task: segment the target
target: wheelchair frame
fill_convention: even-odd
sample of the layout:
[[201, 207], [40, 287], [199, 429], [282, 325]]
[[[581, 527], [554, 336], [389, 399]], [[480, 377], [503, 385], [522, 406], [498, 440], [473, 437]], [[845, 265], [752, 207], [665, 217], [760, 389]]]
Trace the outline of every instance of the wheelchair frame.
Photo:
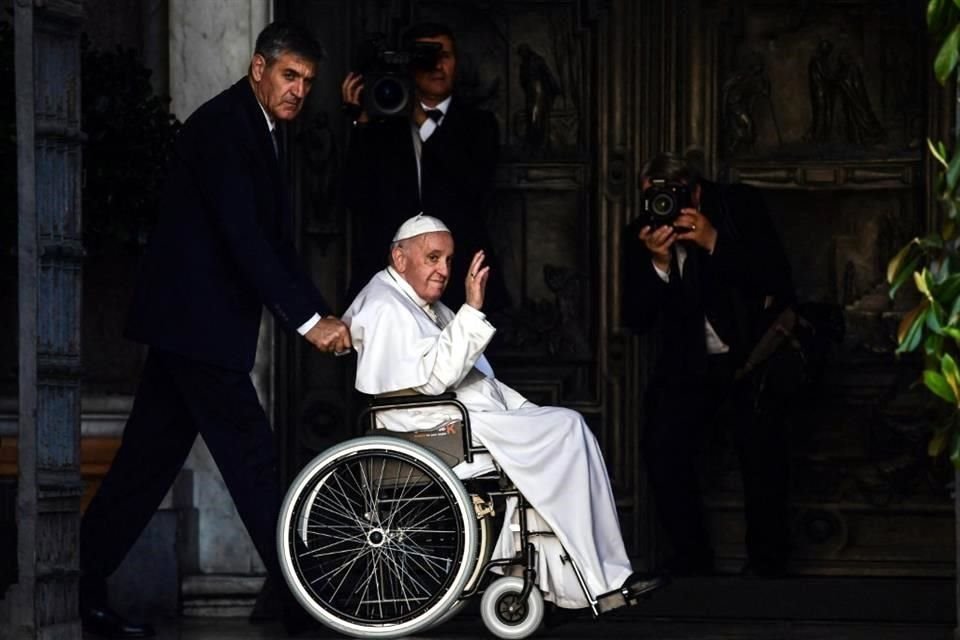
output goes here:
[[[469, 413], [453, 392], [436, 396], [406, 395], [374, 398], [358, 417], [358, 425], [368, 433], [322, 453], [298, 475], [285, 499], [278, 524], [278, 551], [284, 576], [298, 601], [314, 616], [335, 630], [359, 637], [394, 637], [414, 633], [444, 622], [457, 613], [471, 597], [484, 592], [481, 612], [488, 629], [501, 638], [523, 638], [536, 630], [543, 615], [543, 596], [537, 587], [536, 548], [531, 538], [538, 535], [555, 535], [551, 532], [529, 531], [526, 500], [497, 465], [497, 473], [461, 480], [451, 470], [461, 461], [472, 463], [477, 455], [489, 451], [473, 445]], [[348, 543], [340, 537], [352, 539], [356, 556], [350, 563], [357, 564], [362, 555], [389, 544], [407, 545], [435, 564], [441, 564], [429, 545], [442, 545], [447, 540], [440, 534], [426, 541], [422, 550], [415, 538], [424, 527], [411, 526], [409, 537], [393, 533], [389, 525], [380, 525], [380, 507], [369, 507], [371, 496], [352, 497], [341, 476], [351, 479], [361, 475], [361, 484], [369, 488], [375, 459], [380, 460], [374, 493], [404, 490], [391, 501], [401, 505], [408, 484], [433, 482], [438, 488], [434, 500], [445, 498], [448, 507], [455, 500], [464, 518], [463, 546], [446, 565], [456, 565], [455, 573], [439, 576], [428, 566], [409, 580], [421, 589], [420, 578], [437, 582], [438, 593], [431, 595], [421, 618], [405, 619], [395, 612], [392, 619], [383, 613], [384, 606], [399, 607], [399, 599], [380, 602], [380, 621], [361, 619], [356, 612], [369, 605], [355, 588], [351, 596], [357, 597], [353, 614], [340, 601], [339, 584], [328, 598], [317, 593], [313, 584], [332, 580], [342, 569], [331, 570], [319, 560], [321, 574], [315, 578], [303, 559], [331, 555]], [[382, 411], [435, 406], [453, 406], [460, 415], [460, 426], [429, 438], [417, 437], [422, 431], [400, 432], [377, 427], [376, 414]], [[512, 558], [490, 559], [493, 543], [477, 549], [476, 533], [489, 534], [494, 498], [517, 499], [520, 549]], [[570, 563], [594, 617], [628, 603], [625, 592], [592, 595], [578, 566], [565, 554], [563, 560]], [[295, 534], [305, 537], [325, 535], [327, 541], [317, 549], [301, 552]], [[522, 581], [515, 577], [491, 577], [490, 568], [522, 566]], [[349, 512], [329, 526], [322, 522], [331, 508]], [[326, 482], [338, 484], [332, 499], [318, 497]], [[406, 566], [390, 573], [395, 582], [400, 573], [406, 578]], [[394, 587], [406, 594], [402, 579]], [[439, 603], [448, 601], [447, 611], [440, 611]], [[396, 477], [383, 481], [396, 467]], [[444, 440], [438, 456], [436, 440]], [[368, 452], [364, 447], [365, 439], [372, 443]], [[462, 570], [470, 555], [469, 571]], [[455, 458], [453, 465], [441, 455]], [[393, 619], [400, 620], [393, 633]], [[400, 468], [407, 469], [402, 482]], [[327, 526], [335, 533], [319, 531]], [[459, 521], [449, 523], [456, 529]], [[371, 478], [363, 474], [369, 468]]]
[[[368, 407], [364, 408], [358, 417], [358, 424], [362, 424], [364, 420], [369, 420], [369, 431], [385, 432], [394, 437], [404, 437], [404, 432], [395, 432], [380, 428], [376, 424], [376, 412], [414, 407], [453, 406], [459, 411], [461, 418], [460, 436], [463, 462], [473, 463], [475, 454], [488, 452], [487, 448], [474, 446], [468, 410], [464, 404], [457, 399], [454, 391], [435, 396], [411, 395], [373, 398]], [[527, 503], [525, 497], [515, 488], [499, 491], [484, 491], [487, 496], [516, 497], [518, 502], [517, 507], [519, 517], [521, 557], [487, 560], [483, 566], [481, 576], [485, 575], [492, 567], [518, 565], [523, 566], [523, 590], [518, 599], [523, 602], [536, 586], [536, 548], [530, 540], [532, 535], [553, 535], [553, 532], [531, 532], [527, 524]], [[599, 617], [598, 600], [591, 594], [577, 564], [569, 560], [594, 617]], [[460, 597], [466, 601], [478, 593], [483, 582], [482, 578]], [[499, 482], [508, 477], [500, 470], [496, 477], [480, 477], [467, 480], [464, 484], [493, 479]], [[429, 445], [420, 444], [430, 449]]]

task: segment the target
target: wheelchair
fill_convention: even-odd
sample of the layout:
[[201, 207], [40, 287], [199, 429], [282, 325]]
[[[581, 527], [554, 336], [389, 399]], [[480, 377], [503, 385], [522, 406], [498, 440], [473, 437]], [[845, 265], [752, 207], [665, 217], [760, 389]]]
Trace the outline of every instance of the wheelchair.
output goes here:
[[[492, 472], [462, 480], [452, 469], [461, 462], [471, 463], [490, 453], [472, 444], [469, 414], [452, 392], [438, 396], [375, 397], [358, 418], [368, 433], [324, 450], [300, 472], [285, 496], [278, 523], [278, 554], [283, 575], [296, 599], [317, 620], [339, 633], [360, 638], [394, 638], [417, 633], [446, 622], [460, 611], [469, 599], [481, 593], [480, 612], [485, 626], [495, 636], [507, 639], [526, 638], [539, 628], [545, 613], [544, 597], [537, 587], [535, 536], [552, 533], [529, 530], [528, 504], [497, 466]], [[430, 430], [407, 432], [389, 431], [379, 426], [376, 416], [381, 411], [449, 405], [459, 410], [460, 419]], [[491, 559], [499, 529], [494, 526], [498, 507], [510, 498], [517, 500], [518, 525], [511, 525], [520, 543], [513, 558]], [[625, 590], [593, 597], [576, 565], [568, 558], [594, 617], [632, 602]]]

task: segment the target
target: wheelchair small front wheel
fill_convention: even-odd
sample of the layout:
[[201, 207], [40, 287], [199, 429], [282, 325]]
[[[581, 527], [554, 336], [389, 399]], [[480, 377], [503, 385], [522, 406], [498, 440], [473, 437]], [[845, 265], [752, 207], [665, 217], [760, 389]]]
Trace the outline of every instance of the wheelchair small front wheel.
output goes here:
[[544, 604], [541, 592], [537, 588], [532, 589], [526, 599], [521, 601], [520, 597], [523, 590], [524, 579], [516, 577], [504, 577], [493, 581], [485, 592], [481, 601], [481, 616], [487, 629], [497, 637], [509, 640], [516, 640], [528, 637], [538, 629], [544, 617]]

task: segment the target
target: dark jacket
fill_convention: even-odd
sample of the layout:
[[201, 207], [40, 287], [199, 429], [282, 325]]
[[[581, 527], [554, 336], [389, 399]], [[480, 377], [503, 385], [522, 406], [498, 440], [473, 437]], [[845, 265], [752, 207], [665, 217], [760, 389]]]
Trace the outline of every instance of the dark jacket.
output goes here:
[[480, 248], [490, 249], [485, 219], [492, 192], [499, 147], [498, 127], [492, 113], [466, 106], [454, 96], [442, 123], [422, 146], [422, 199], [417, 190], [417, 171], [414, 147], [409, 119], [398, 118], [356, 127], [352, 133], [345, 169], [345, 198], [355, 218], [356, 237], [350, 293], [354, 294], [378, 271], [386, 265], [388, 247], [394, 233], [404, 220], [421, 212], [441, 218], [451, 230], [456, 242], [454, 271], [448, 293], [460, 292], [462, 302], [462, 279], [473, 253]]
[[200, 361], [232, 369], [247, 371], [253, 367], [263, 304], [268, 308], [285, 329], [294, 330], [316, 313], [328, 314], [328, 307], [299, 264], [292, 241], [292, 213], [264, 115], [246, 77], [203, 105], [187, 120], [178, 134], [159, 208], [159, 219], [143, 258], [125, 332], [128, 338]]
[[742, 362], [760, 336], [782, 309], [795, 302], [790, 265], [762, 198], [757, 190], [745, 185], [723, 185], [702, 181], [701, 211], [717, 229], [718, 235], [713, 255], [691, 243], [686, 244], [688, 256], [681, 279], [665, 283], [654, 270], [649, 252], [632, 230], [624, 239], [623, 322], [625, 326], [641, 333], [656, 329], [660, 332], [661, 357], [657, 369], [661, 376], [682, 376], [692, 371], [702, 370], [706, 357], [704, 317], [708, 318], [720, 337], [730, 348], [735, 361]]

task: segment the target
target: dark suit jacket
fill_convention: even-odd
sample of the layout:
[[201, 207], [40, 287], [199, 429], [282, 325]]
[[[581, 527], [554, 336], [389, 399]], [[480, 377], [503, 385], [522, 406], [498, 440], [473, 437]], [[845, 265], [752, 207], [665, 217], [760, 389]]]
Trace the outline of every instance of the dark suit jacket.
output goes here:
[[499, 135], [496, 121], [491, 113], [467, 106], [454, 97], [441, 124], [423, 145], [421, 158], [422, 178], [422, 199], [418, 193], [416, 160], [409, 119], [398, 118], [356, 127], [351, 138], [345, 169], [345, 190], [347, 203], [355, 217], [357, 229], [350, 292], [350, 298], [378, 271], [386, 265], [389, 245], [394, 233], [403, 221], [421, 212], [441, 218], [452, 231], [456, 244], [454, 272], [448, 294], [458, 293], [462, 302], [462, 281], [473, 253], [480, 248], [491, 250], [485, 224], [498, 154]]
[[203, 105], [185, 123], [178, 134], [159, 208], [159, 219], [143, 258], [126, 329], [128, 338], [200, 361], [231, 369], [249, 371], [253, 365], [263, 304], [267, 306], [283, 327], [293, 331], [315, 313], [328, 314], [328, 307], [299, 264], [292, 241], [292, 213], [264, 115], [246, 77]]
[[[789, 262], [759, 192], [747, 185], [723, 185], [702, 181], [701, 210], [719, 232], [713, 255], [691, 243], [686, 246], [688, 255], [681, 279], [665, 283], [656, 273], [645, 245], [630, 231], [624, 241], [623, 324], [639, 333], [659, 329], [661, 354], [657, 370], [661, 377], [681, 377], [703, 368], [706, 358], [704, 320], [706, 316], [723, 341], [731, 347], [731, 354], [737, 363], [741, 362], [778, 313], [795, 300]], [[766, 296], [772, 296], [773, 305], [764, 309]]]

